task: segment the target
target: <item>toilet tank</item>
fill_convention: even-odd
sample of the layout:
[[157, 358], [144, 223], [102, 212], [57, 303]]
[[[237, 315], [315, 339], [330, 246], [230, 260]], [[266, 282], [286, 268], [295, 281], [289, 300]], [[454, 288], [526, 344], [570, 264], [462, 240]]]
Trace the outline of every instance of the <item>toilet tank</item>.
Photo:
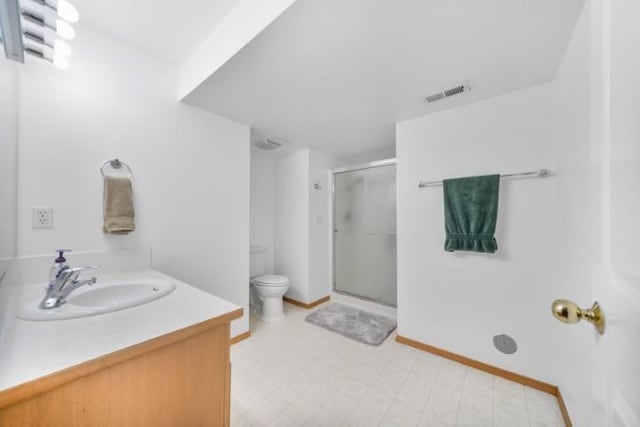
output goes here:
[[262, 246], [250, 246], [250, 277], [254, 277], [262, 275], [266, 273], [267, 248]]

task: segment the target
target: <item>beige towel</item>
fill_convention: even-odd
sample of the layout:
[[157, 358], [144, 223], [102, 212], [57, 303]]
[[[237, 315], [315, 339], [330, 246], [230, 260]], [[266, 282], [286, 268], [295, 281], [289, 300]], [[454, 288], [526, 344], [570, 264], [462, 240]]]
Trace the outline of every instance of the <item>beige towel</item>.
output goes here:
[[104, 218], [103, 232], [107, 234], [127, 234], [135, 230], [132, 185], [130, 178], [116, 177], [106, 177], [104, 180], [103, 214]]

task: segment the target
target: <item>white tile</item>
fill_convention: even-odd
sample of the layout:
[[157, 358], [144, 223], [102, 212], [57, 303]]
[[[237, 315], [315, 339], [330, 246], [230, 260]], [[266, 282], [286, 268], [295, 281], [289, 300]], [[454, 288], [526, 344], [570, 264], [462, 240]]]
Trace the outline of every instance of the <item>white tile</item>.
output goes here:
[[346, 416], [343, 414], [337, 414], [325, 408], [321, 408], [312, 415], [303, 425], [306, 427], [333, 427], [342, 425], [346, 420]]
[[564, 425], [559, 410], [557, 412], [553, 409], [550, 409], [543, 406], [539, 406], [534, 404], [528, 404], [529, 423], [533, 427], [552, 427]]
[[380, 425], [389, 426], [397, 426], [401, 427], [408, 426], [416, 426], [421, 416], [421, 411], [411, 407], [397, 400], [392, 403], [392, 404], [386, 413]]
[[454, 425], [456, 419], [458, 406], [450, 404], [436, 404], [428, 403], [419, 420], [418, 425], [426, 427], [449, 427]]
[[562, 425], [561, 415], [554, 398], [523, 386], [395, 342], [391, 337], [378, 347], [367, 346], [309, 324], [304, 320], [309, 311], [285, 303], [286, 319], [281, 323], [267, 324], [254, 317], [250, 320], [252, 337], [232, 346], [232, 426], [375, 426], [414, 425], [435, 427], [440, 426], [527, 426]]
[[230, 423], [231, 427], [250, 427], [251, 425], [249, 421], [244, 417], [240, 416], [241, 417], [231, 418]]
[[494, 393], [498, 394], [504, 394], [523, 399], [525, 399], [525, 388], [523, 385], [498, 377], [494, 377]]
[[[275, 417], [270, 423], [271, 426], [284, 427], [296, 427], [301, 425], [290, 418], [284, 412]], [[233, 423], [231, 427], [235, 427], [233, 425]]]
[[395, 395], [387, 392], [383, 385], [384, 384], [377, 383], [364, 395], [360, 402], [363, 405], [369, 408], [369, 409], [382, 415], [387, 411], [395, 399]]
[[357, 405], [358, 401], [343, 393], [337, 392], [331, 399], [324, 403], [322, 409], [333, 413], [340, 418], [345, 419], [355, 407]]
[[530, 388], [526, 388], [526, 400], [529, 405], [534, 405], [552, 410], [559, 409], [556, 396]]
[[491, 420], [487, 420], [481, 417], [477, 416], [477, 414], [467, 412], [460, 410], [457, 415], [456, 420], [454, 425], [457, 427], [491, 427], [492, 423]]
[[307, 396], [303, 395], [295, 399], [287, 405], [283, 411], [287, 416], [293, 420], [301, 425], [315, 413], [320, 407], [317, 403], [312, 400]]
[[281, 401], [269, 397], [265, 397], [257, 400], [247, 409], [247, 411], [242, 415], [253, 423], [267, 423], [272, 420], [281, 413], [286, 405]]
[[407, 380], [396, 397], [396, 399], [414, 409], [421, 411], [424, 409], [425, 405], [429, 398], [433, 386], [433, 382], [424, 381], [420, 378], [413, 377]]
[[505, 394], [494, 391], [493, 402], [494, 410], [502, 410], [507, 411], [512, 410], [527, 413], [527, 406], [526, 399], [517, 395], [509, 394]]
[[368, 407], [364, 405], [360, 404], [353, 409], [347, 418], [344, 424], [345, 426], [356, 427], [364, 427], [375, 426], [380, 425], [383, 415], [377, 412], [373, 411]]
[[493, 427], [522, 427], [529, 426], [528, 415], [526, 406], [524, 410], [512, 407], [494, 407], [493, 418]]
[[438, 404], [458, 407], [462, 396], [462, 387], [460, 386], [443, 383], [435, 383], [431, 391], [427, 405], [432, 404]]
[[475, 382], [467, 377], [464, 384], [460, 404], [459, 411], [473, 414], [478, 418], [491, 424], [492, 420], [493, 404], [493, 394], [492, 381], [487, 382], [483, 381]]
[[355, 399], [360, 400], [365, 394], [373, 385], [365, 383], [357, 379], [351, 378], [344, 383], [339, 390], [341, 392]]
[[486, 372], [476, 369], [468, 367], [466, 372], [465, 379], [465, 384], [470, 383], [480, 386], [484, 386], [489, 388], [493, 388], [494, 376]]

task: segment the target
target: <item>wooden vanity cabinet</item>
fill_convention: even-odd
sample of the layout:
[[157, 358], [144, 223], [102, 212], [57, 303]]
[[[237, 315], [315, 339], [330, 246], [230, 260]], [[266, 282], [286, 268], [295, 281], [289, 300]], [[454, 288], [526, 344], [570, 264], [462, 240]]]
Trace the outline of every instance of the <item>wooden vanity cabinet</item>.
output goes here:
[[229, 334], [231, 321], [242, 316], [242, 308], [234, 311], [165, 335], [158, 337], [0, 392], [0, 426], [5, 427], [70, 427], [129, 426], [133, 427], [184, 426], [229, 426], [230, 396], [230, 383]]

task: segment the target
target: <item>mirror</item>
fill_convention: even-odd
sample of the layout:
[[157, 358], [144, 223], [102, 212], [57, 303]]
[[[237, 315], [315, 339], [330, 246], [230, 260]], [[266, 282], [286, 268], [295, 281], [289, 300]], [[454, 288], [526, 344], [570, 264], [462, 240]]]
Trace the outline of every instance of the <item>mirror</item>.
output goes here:
[[[17, 158], [17, 95], [17, 81], [16, 74], [18, 70], [16, 65], [0, 58], [0, 295], [3, 295], [7, 284], [4, 278], [11, 260], [16, 256], [16, 214], [17, 196], [16, 192]], [[0, 299], [0, 305], [4, 302]]]

